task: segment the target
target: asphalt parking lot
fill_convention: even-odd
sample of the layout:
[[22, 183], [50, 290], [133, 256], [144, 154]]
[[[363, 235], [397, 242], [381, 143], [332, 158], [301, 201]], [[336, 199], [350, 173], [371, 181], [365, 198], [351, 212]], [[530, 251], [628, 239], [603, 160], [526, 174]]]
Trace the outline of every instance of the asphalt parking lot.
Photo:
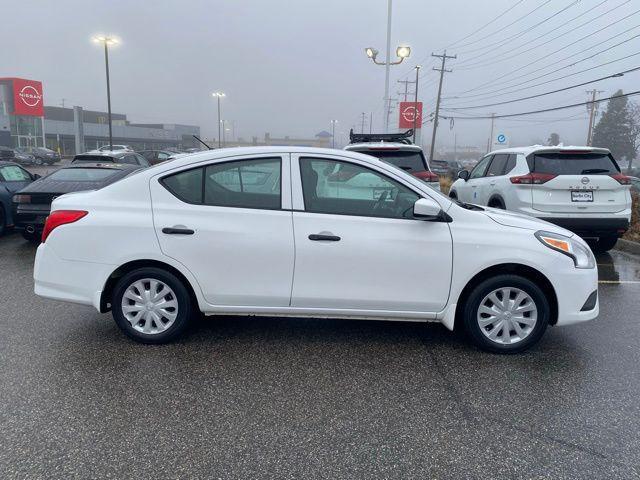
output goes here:
[[526, 354], [506, 357], [482, 353], [440, 325], [385, 322], [254, 318], [246, 317], [212, 318], [198, 322], [179, 342], [164, 346], [143, 346], [129, 341], [118, 331], [109, 314], [101, 315], [90, 308], [44, 300], [32, 294], [32, 266], [35, 248], [15, 234], [0, 238], [0, 445], [0, 478], [438, 478], [603, 478], [640, 479], [640, 317], [637, 312], [640, 292], [640, 262], [619, 251], [599, 257], [601, 314], [598, 320], [582, 325], [550, 329], [541, 343]]

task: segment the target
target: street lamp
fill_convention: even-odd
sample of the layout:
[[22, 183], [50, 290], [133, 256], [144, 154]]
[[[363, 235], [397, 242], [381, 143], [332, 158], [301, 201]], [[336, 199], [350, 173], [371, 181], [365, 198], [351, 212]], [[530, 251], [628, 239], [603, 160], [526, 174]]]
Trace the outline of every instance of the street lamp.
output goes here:
[[112, 123], [110, 88], [109, 62], [108, 55], [108, 46], [114, 46], [120, 43], [119, 39], [112, 36], [102, 35], [97, 35], [92, 38], [94, 43], [102, 44], [104, 47], [106, 77], [107, 94], [109, 140], [109, 146], [110, 150], [113, 150]]
[[218, 124], [218, 147], [221, 148], [221, 134], [222, 136], [221, 130], [220, 101], [221, 98], [226, 96], [226, 94], [222, 92], [215, 92], [211, 95], [217, 98], [217, 102]]
[[386, 70], [385, 75], [385, 94], [384, 98], [386, 114], [385, 119], [385, 132], [388, 132], [389, 122], [389, 88], [390, 66], [400, 64], [404, 59], [409, 57], [412, 49], [408, 46], [403, 45], [396, 48], [396, 55], [399, 60], [392, 62], [391, 59], [391, 36], [392, 14], [392, 0], [388, 0], [387, 30], [386, 43], [386, 60], [382, 62], [377, 61], [378, 51], [372, 47], [365, 48], [366, 55], [377, 65], [384, 65]]
[[335, 126], [338, 122], [338, 120], [331, 120], [332, 132], [332, 148], [335, 148]]

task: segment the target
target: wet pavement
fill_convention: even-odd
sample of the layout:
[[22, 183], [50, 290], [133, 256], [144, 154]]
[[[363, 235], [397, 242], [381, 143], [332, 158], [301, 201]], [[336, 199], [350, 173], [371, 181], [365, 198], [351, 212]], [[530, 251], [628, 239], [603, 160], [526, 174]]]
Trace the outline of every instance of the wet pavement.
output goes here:
[[435, 478], [640, 479], [640, 260], [621, 251], [599, 256], [601, 315], [597, 320], [580, 325], [550, 328], [539, 345], [522, 355], [501, 356], [482, 353], [438, 324], [235, 317], [201, 320], [179, 342], [165, 346], [142, 346], [122, 336], [108, 314], [102, 315], [87, 307], [44, 300], [32, 294], [32, 264], [35, 249], [16, 235], [0, 238], [0, 479], [47, 478]]

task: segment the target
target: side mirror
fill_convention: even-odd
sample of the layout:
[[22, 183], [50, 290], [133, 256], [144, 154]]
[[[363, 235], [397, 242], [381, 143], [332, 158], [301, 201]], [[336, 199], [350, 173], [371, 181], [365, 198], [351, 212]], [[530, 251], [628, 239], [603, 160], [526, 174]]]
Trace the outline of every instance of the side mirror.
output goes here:
[[462, 180], [467, 181], [469, 177], [469, 171], [464, 169], [460, 171], [459, 171], [457, 175], [457, 177], [460, 179], [464, 179]]
[[414, 205], [413, 212], [414, 217], [426, 220], [436, 220], [441, 218], [442, 210], [439, 204], [433, 200], [429, 198], [421, 198], [416, 201]]
[[33, 180], [37, 180], [41, 178], [41, 175], [36, 173], [37, 174], [33, 174], [32, 176]]

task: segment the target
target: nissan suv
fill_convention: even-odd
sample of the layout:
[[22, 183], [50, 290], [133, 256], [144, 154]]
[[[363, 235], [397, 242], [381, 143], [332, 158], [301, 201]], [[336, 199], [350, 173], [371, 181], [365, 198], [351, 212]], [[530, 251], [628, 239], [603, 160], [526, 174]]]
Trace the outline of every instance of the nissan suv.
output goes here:
[[350, 136], [351, 143], [343, 149], [363, 153], [377, 158], [404, 170], [426, 183], [435, 190], [440, 191], [439, 176], [431, 171], [425, 157], [421, 147], [412, 143], [409, 139], [413, 134], [413, 129], [402, 133], [378, 134], [356, 134], [351, 129]]
[[613, 248], [618, 238], [624, 234], [629, 227], [631, 212], [630, 178], [623, 174], [608, 149], [601, 148], [566, 146], [530, 146], [493, 151], [482, 158], [471, 172], [461, 171], [450, 189], [450, 197], [463, 202], [510, 210], [540, 218], [570, 230], [587, 240], [595, 251], [607, 251]]

